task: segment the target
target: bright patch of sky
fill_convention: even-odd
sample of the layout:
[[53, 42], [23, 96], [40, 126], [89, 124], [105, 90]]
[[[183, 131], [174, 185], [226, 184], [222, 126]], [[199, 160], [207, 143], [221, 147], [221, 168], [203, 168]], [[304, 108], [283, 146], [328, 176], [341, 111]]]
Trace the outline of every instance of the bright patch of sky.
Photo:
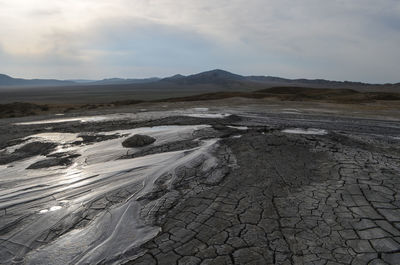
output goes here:
[[400, 0], [371, 1], [345, 0], [320, 1], [316, 0], [125, 0], [0, 0], [0, 73], [29, 78], [85, 78], [166, 76], [178, 73], [187, 74], [218, 68], [224, 69], [241, 74], [271, 75], [292, 78], [318, 78], [372, 82], [399, 82], [398, 70], [400, 35]]

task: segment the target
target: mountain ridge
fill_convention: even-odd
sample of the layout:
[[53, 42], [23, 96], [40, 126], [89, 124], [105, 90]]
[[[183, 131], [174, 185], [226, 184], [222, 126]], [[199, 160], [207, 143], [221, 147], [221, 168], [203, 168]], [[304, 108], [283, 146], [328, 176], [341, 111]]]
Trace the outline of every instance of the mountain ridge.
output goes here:
[[254, 84], [270, 86], [306, 86], [330, 88], [344, 87], [342, 88], [384, 87], [382, 86], [400, 88], [400, 83], [373, 84], [360, 82], [348, 81], [335, 81], [323, 79], [307, 79], [303, 78], [297, 79], [292, 79], [270, 76], [257, 76], [255, 75], [245, 76], [218, 69], [208, 71], [202, 72], [185, 76], [185, 75], [178, 74], [164, 78], [160, 78], [156, 77], [136, 79], [110, 78], [99, 80], [89, 80], [85, 81], [73, 80], [41, 79], [30, 79], [14, 78], [4, 74], [0, 74], [0, 87], [37, 87], [79, 86], [83, 85], [87, 86], [116, 85], [151, 84], [162, 84], [164, 83], [181, 86], [204, 85], [210, 84], [224, 87], [237, 86], [244, 86]]
[[76, 82], [66, 80], [48, 79], [30, 79], [14, 78], [10, 76], [4, 74], [0, 74], [0, 86], [61, 86], [72, 85]]

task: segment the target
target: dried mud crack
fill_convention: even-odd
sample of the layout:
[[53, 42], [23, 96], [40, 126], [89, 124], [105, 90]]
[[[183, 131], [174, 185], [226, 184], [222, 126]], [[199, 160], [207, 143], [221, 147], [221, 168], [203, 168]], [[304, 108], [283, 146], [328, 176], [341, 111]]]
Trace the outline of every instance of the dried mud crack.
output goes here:
[[[400, 264], [400, 151], [399, 144], [400, 126], [391, 121], [350, 118], [275, 114], [259, 115], [255, 112], [221, 118], [200, 118], [180, 116], [163, 117], [140, 122], [125, 120], [73, 125], [55, 124], [51, 129], [64, 137], [76, 133], [76, 139], [71, 139], [69, 144], [45, 141], [37, 148], [49, 145], [51, 150], [30, 151], [29, 155], [19, 155], [24, 149], [23, 137], [42, 132], [35, 126], [23, 129], [18, 137], [5, 136], [0, 144], [5, 147], [1, 154], [5, 161], [0, 176], [4, 189], [0, 190], [0, 259], [5, 264], [274, 264]], [[139, 134], [155, 138], [152, 142], [138, 148], [124, 148], [121, 143], [130, 137]], [[26, 171], [30, 178], [13, 180], [10, 176], [21, 174]], [[11, 154], [13, 159], [6, 162], [7, 154]], [[26, 170], [30, 165], [36, 165], [34, 170]], [[67, 164], [58, 161], [67, 158]]]
[[231, 170], [218, 185], [188, 192], [180, 200], [181, 202], [167, 212], [165, 219], [158, 224], [162, 227], [162, 232], [154, 239], [142, 246], [147, 251], [146, 255], [126, 264], [398, 264], [400, 260], [399, 159], [399, 153], [397, 148], [397, 155], [376, 152], [374, 144], [365, 144], [364, 148], [355, 148], [337, 141], [337, 135], [323, 136], [299, 136], [270, 133], [264, 134], [251, 132], [238, 139], [228, 139], [221, 141], [221, 152], [229, 146], [230, 154], [237, 162], [237, 167]]

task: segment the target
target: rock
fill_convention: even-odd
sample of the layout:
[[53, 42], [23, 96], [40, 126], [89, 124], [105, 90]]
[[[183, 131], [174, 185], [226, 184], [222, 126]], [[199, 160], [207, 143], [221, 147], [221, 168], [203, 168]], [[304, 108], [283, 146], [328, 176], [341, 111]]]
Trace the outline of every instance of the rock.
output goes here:
[[31, 142], [14, 151], [14, 152], [10, 154], [4, 153], [6, 152], [0, 153], [0, 165], [4, 165], [9, 163], [27, 158], [37, 155], [46, 155], [52, 152], [57, 146], [57, 144], [48, 142]]
[[17, 153], [23, 153], [27, 155], [27, 157], [33, 156], [36, 155], [46, 155], [53, 151], [57, 145], [57, 144], [49, 142], [33, 142], [27, 144], [15, 151]]
[[30, 165], [27, 169], [34, 169], [47, 168], [57, 166], [67, 166], [71, 165], [73, 161], [72, 160], [73, 157], [60, 157], [62, 158], [57, 157], [56, 158], [52, 158], [39, 161]]
[[136, 134], [131, 137], [127, 138], [126, 140], [122, 142], [122, 145], [127, 148], [138, 147], [142, 147], [153, 143], [157, 140], [155, 138], [145, 135]]
[[47, 168], [55, 166], [68, 166], [72, 164], [73, 163], [73, 159], [78, 157], [81, 155], [79, 154], [73, 154], [66, 152], [62, 152], [60, 153], [56, 153], [47, 155], [47, 159], [38, 161], [30, 165], [27, 169], [36, 169]]
[[50, 159], [42, 160], [30, 165], [27, 169], [34, 169], [47, 168], [55, 166], [60, 166], [64, 165], [69, 161], [64, 158], [52, 158]]

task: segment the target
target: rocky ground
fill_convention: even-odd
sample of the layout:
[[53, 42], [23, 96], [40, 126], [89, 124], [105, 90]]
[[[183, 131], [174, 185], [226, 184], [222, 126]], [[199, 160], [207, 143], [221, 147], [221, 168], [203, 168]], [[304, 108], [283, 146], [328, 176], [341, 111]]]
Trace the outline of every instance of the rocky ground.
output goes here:
[[[105, 136], [102, 132], [157, 126], [206, 126], [159, 144], [161, 136], [151, 135], [157, 141], [117, 157], [119, 161], [132, 161], [153, 155], [167, 154], [171, 157], [183, 151], [177, 160], [181, 161], [168, 170], [151, 171], [151, 188], [138, 188], [138, 183], [131, 182], [91, 197], [78, 207], [72, 203], [78, 194], [53, 193], [57, 200], [68, 199], [71, 210], [63, 218], [50, 224], [28, 244], [18, 246], [14, 239], [32, 223], [39, 220], [36, 202], [2, 208], [0, 235], [0, 255], [5, 264], [16, 263], [25, 264], [289, 264], [400, 264], [400, 123], [395, 119], [358, 118], [332, 114], [305, 113], [301, 110], [265, 112], [258, 107], [245, 109], [241, 108], [224, 109], [230, 116], [209, 115], [210, 110], [193, 111], [194, 115], [165, 113], [141, 120], [136, 119], [108, 120], [87, 123], [69, 122], [46, 125], [41, 124], [20, 126], [4, 120], [1, 129], [3, 134], [0, 144], [3, 149], [21, 143], [23, 137], [44, 132], [79, 133], [86, 136], [71, 146], [91, 146], [92, 144], [126, 140], [125, 136], [113, 134]], [[123, 244], [106, 245], [108, 256], [95, 259], [100, 244], [90, 243], [94, 247], [84, 251], [70, 251], [68, 243], [78, 228], [81, 234], [99, 225], [106, 212], [118, 217], [127, 228], [138, 232], [126, 237], [117, 237]], [[17, 149], [12, 153], [1, 153], [0, 162], [6, 166], [39, 154], [41, 160], [32, 163], [30, 171], [57, 166], [70, 169], [72, 162], [79, 163], [79, 156], [73, 153], [57, 156], [42, 148], [56, 148], [48, 143], [39, 145], [33, 152], [29, 147]], [[122, 206], [137, 208], [131, 218], [136, 220], [134, 225], [124, 220], [125, 216], [115, 214]], [[10, 205], [13, 201], [5, 192], [11, 182], [4, 182], [0, 171], [0, 181], [5, 188], [0, 189], [0, 205]], [[114, 239], [105, 229], [103, 233], [109, 241]], [[23, 210], [32, 212], [26, 216], [19, 213]], [[40, 197], [41, 205], [47, 203], [45, 198]], [[63, 251], [70, 252], [63, 260]], [[112, 229], [112, 233], [118, 233], [119, 229]], [[143, 232], [144, 227], [152, 232]]]

